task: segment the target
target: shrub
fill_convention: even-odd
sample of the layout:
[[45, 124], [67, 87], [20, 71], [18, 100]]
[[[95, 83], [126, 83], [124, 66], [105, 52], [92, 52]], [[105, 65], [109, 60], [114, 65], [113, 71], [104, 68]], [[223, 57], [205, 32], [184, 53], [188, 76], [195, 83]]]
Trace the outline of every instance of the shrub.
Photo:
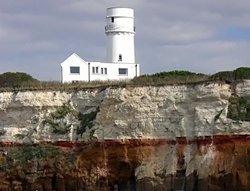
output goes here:
[[31, 76], [25, 73], [19, 72], [14, 73], [10, 72], [8, 72], [0, 75], [0, 86], [3, 87], [18, 87], [22, 86], [26, 84], [37, 83], [38, 81]]
[[[61, 149], [56, 146], [49, 144], [44, 143], [42, 144], [27, 144], [23, 145], [20, 147], [13, 147], [7, 148], [8, 153], [7, 158], [7, 165], [13, 165], [13, 162], [20, 167], [26, 167], [27, 163], [29, 160], [33, 160], [33, 164], [37, 165], [36, 161], [45, 161], [41, 163], [40, 162], [37, 164], [41, 165], [40, 167], [48, 168], [52, 167], [56, 167], [57, 163], [57, 161], [63, 162], [65, 161], [64, 165], [68, 165], [68, 167], [72, 167], [76, 160], [78, 155], [78, 153], [73, 150], [65, 150]], [[46, 165], [47, 161], [51, 161], [49, 166]]]
[[57, 110], [49, 115], [43, 122], [44, 125], [47, 124], [52, 128], [52, 132], [55, 134], [63, 135], [69, 133], [72, 124], [69, 124], [63, 120], [68, 114], [72, 114], [73, 116], [77, 116], [78, 113], [68, 104], [70, 103], [67, 103], [65, 104], [57, 109]]
[[232, 72], [234, 72], [235, 80], [242, 79], [250, 79], [250, 68], [244, 67], [240, 67], [242, 68], [237, 68], [237, 69]]
[[195, 73], [187, 71], [179, 71], [175, 70], [177, 71], [162, 72], [151, 75], [153, 77], [161, 77], [159, 78], [166, 77], [172, 77], [187, 76], [196, 75]]
[[6, 130], [4, 129], [0, 129], [0, 136], [2, 136], [6, 134]]
[[233, 71], [221, 71], [223, 72], [219, 72], [211, 76], [210, 79], [215, 80], [226, 81], [230, 81], [230, 82], [235, 80], [234, 74]]
[[21, 162], [22, 164], [26, 162], [35, 158], [39, 159], [44, 158], [54, 158], [62, 154], [59, 149], [58, 149], [55, 147], [47, 145], [36, 145], [38, 146], [32, 145], [23, 145], [21, 148], [16, 151], [14, 155], [16, 160]]
[[137, 77], [132, 80], [132, 84], [137, 85], [159, 85], [184, 84], [202, 82], [208, 80], [208, 76], [204, 74], [199, 74], [187, 71], [172, 71], [168, 72], [162, 72], [150, 75], [144, 75]]
[[161, 72], [153, 74], [147, 74], [136, 77], [131, 80], [126, 80], [118, 81], [120, 80], [95, 81], [87, 82], [83, 81], [75, 83], [67, 83], [63, 84], [58, 81], [39, 81], [35, 79], [31, 76], [27, 74], [18, 72], [16, 73], [7, 72], [0, 75], [0, 92], [7, 91], [35, 91], [39, 90], [41, 91], [45, 90], [58, 91], [67, 91], [90, 90], [95, 89], [102, 90], [111, 87], [116, 88], [130, 86], [146, 86], [150, 85], [155, 86], [167, 85], [190, 84], [200, 83], [217, 80], [233, 82], [233, 81], [243, 79], [250, 79], [250, 68], [245, 67], [241, 67], [233, 71], [222, 71], [210, 76], [204, 74], [187, 71], [178, 70], [166, 72]]
[[249, 121], [250, 121], [250, 101], [245, 98], [237, 96], [238, 95], [234, 95], [230, 97], [229, 102], [230, 103], [228, 107], [228, 112], [227, 117], [234, 120]]
[[245, 67], [241, 67], [239, 68], [238, 68], [233, 71], [225, 71], [219, 72], [211, 76], [210, 79], [214, 80], [218, 80], [232, 82], [238, 80], [246, 79], [250, 79], [250, 68]]
[[98, 106], [96, 110], [97, 111], [93, 111], [89, 113], [85, 114], [83, 114], [79, 112], [78, 118], [81, 122], [80, 125], [81, 126], [77, 128], [77, 134], [78, 134], [82, 135], [86, 130], [87, 128], [91, 129], [93, 127], [94, 123], [94, 122], [96, 118], [97, 113], [100, 111]]

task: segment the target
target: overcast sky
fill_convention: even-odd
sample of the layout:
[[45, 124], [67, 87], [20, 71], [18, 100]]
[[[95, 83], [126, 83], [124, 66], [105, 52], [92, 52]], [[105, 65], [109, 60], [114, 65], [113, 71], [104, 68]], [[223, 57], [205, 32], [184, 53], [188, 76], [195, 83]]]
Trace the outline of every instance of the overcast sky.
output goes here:
[[136, 60], [141, 66], [141, 74], [173, 70], [186, 70], [211, 74], [223, 70], [231, 70], [241, 66], [250, 67], [250, 0], [118, 0], [0, 0], [0, 73], [7, 72], [25, 72], [40, 80], [60, 80], [60, 63], [74, 52], [87, 61], [105, 61], [106, 51], [106, 37], [104, 31], [106, 11], [106, 7], [121, 6], [134, 8], [135, 12], [136, 38], [135, 36]]

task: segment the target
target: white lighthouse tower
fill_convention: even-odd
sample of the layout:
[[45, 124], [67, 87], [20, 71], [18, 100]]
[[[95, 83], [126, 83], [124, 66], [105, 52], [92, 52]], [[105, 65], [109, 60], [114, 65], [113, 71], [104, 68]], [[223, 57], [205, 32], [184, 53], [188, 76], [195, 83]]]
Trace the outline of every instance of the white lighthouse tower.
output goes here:
[[134, 38], [135, 34], [134, 19], [134, 10], [130, 8], [112, 7], [107, 9], [106, 20], [105, 32], [107, 36], [107, 59], [106, 61], [110, 63], [135, 63], [135, 59]]
[[79, 81], [85, 81], [89, 82], [91, 81], [114, 80], [127, 80], [132, 79], [140, 75], [140, 65], [135, 62], [135, 55], [134, 38], [135, 34], [134, 19], [134, 10], [130, 8], [112, 7], [107, 9], [106, 17], [106, 21], [105, 32], [107, 36], [107, 55], [106, 62], [100, 62], [84, 61], [81, 57], [74, 53], [61, 63], [62, 79], [62, 83], [67, 83]]

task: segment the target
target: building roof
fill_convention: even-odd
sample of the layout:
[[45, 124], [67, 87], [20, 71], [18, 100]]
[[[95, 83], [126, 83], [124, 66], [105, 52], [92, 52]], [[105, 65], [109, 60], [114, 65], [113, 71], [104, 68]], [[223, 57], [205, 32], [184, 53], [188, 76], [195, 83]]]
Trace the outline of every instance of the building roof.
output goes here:
[[65, 60], [61, 63], [61, 66], [67, 65], [73, 63], [85, 63], [87, 62], [83, 60], [80, 56], [75, 53], [74, 53], [71, 55]]

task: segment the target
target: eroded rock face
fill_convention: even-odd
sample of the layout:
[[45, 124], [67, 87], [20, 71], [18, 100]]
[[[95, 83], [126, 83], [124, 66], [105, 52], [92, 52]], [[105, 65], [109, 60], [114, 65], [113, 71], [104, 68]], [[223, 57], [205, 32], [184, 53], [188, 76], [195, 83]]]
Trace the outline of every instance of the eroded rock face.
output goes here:
[[0, 190], [122, 190], [246, 190], [250, 189], [249, 158], [250, 110], [249, 81], [245, 81], [233, 86], [221, 83], [212, 83], [192, 85], [154, 87], [129, 87], [112, 89], [69, 92], [50, 91], [5, 92], [0, 93], [0, 134], [2, 151], [0, 155]]
[[3, 145], [0, 160], [1, 169], [0, 178], [0, 190], [35, 190], [48, 191], [57, 190], [61, 191], [70, 190], [115, 190], [115, 188], [122, 191], [129, 190], [145, 191], [150, 190], [188, 190], [186, 191], [199, 190], [213, 191], [222, 190], [250, 190], [250, 184], [249, 179], [250, 175], [249, 166], [250, 154], [250, 140], [248, 136], [217, 136], [212, 138], [208, 137], [199, 138], [189, 141], [184, 138], [178, 138], [174, 141], [163, 139], [139, 139], [119, 141], [91, 142], [78, 142], [73, 144], [72, 142], [59, 142], [36, 145], [9, 145]]
[[[0, 93], [0, 120], [1, 122], [0, 127], [7, 132], [1, 136], [2, 140], [9, 141], [36, 141], [64, 140], [71, 141], [77, 140], [104, 139], [168, 138], [173, 140], [177, 137], [186, 137], [207, 136], [216, 134], [241, 133], [249, 133], [249, 123], [233, 123], [231, 119], [227, 118], [229, 99], [232, 93], [230, 85], [226, 84], [212, 83], [205, 84], [184, 86], [144, 87], [108, 89], [101, 91], [97, 90], [72, 92], [36, 92]], [[242, 89], [249, 87], [239, 84], [240, 90], [240, 94], [246, 94]], [[68, 111], [68, 113], [64, 113], [59, 110], [63, 105]], [[54, 133], [56, 129], [62, 133]], [[64, 128], [68, 128], [68, 131], [63, 131]], [[49, 119], [51, 123], [46, 123]]]

